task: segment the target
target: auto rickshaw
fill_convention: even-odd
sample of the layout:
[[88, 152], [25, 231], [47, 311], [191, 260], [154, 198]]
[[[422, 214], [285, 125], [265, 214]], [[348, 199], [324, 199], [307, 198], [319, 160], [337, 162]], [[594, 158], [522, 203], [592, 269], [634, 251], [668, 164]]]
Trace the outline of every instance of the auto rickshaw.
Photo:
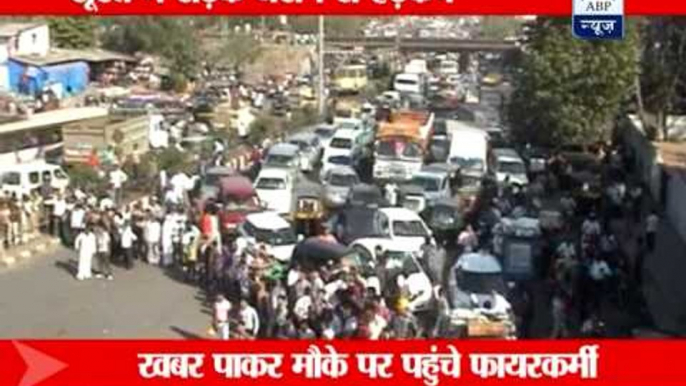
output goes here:
[[301, 195], [297, 198], [296, 207], [294, 215], [295, 228], [297, 233], [305, 236], [306, 237], [316, 236], [319, 232], [324, 214], [324, 208], [319, 195], [313, 195]]

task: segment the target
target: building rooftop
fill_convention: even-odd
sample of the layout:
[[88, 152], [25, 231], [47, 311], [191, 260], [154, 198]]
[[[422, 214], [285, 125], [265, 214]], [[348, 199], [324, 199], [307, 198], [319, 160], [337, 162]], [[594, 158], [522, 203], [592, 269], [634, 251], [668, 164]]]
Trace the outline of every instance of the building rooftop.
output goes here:
[[0, 125], [0, 134], [34, 129], [39, 128], [62, 125], [81, 120], [103, 117], [108, 116], [108, 110], [104, 108], [94, 107], [83, 107], [79, 108], [69, 108], [34, 114], [30, 118], [15, 122]]
[[7, 23], [5, 24], [0, 24], [0, 38], [8, 38], [13, 37], [22, 32], [31, 29], [46, 25], [42, 23]]
[[137, 60], [134, 57], [119, 53], [98, 49], [81, 50], [65, 49], [59, 49], [55, 48], [50, 50], [48, 54], [44, 56], [22, 55], [16, 55], [11, 57], [11, 59], [26, 64], [36, 66], [42, 66], [73, 62], [83, 61], [93, 63], [112, 61], [123, 61], [132, 62]]

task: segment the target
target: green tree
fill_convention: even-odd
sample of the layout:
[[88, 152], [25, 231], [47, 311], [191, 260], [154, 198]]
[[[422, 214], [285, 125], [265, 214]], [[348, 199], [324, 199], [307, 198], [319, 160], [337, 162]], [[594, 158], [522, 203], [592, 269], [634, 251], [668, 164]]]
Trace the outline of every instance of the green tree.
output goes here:
[[170, 147], [157, 154], [156, 165], [157, 163], [157, 170], [166, 170], [170, 174], [174, 174], [180, 171], [185, 171], [188, 167], [188, 158], [186, 154], [180, 151], [175, 147]]
[[[636, 95], [640, 115], [645, 127], [654, 127], [667, 140], [669, 136], [669, 127], [667, 123], [667, 115], [674, 113], [682, 113], [685, 109], [685, 105], [686, 67], [684, 63], [686, 59], [686, 19], [679, 17], [656, 17], [645, 19], [642, 30], [641, 75]], [[655, 119], [648, 120], [647, 114], [651, 115]]]
[[512, 17], [492, 16], [484, 16], [481, 21], [479, 33], [480, 37], [487, 39], [501, 40], [510, 37], [516, 36], [520, 34], [523, 25], [522, 21]]
[[[345, 16], [331, 17], [327, 16], [324, 20], [326, 34], [334, 36], [348, 36], [361, 34], [363, 28], [368, 22], [370, 18], [355, 16]], [[318, 33], [318, 16], [301, 16], [289, 18], [288, 22], [292, 30], [297, 33], [310, 34], [314, 34]]]
[[48, 19], [48, 23], [53, 44], [61, 48], [78, 49], [93, 47], [96, 41], [96, 35], [97, 23], [94, 18], [80, 17], [54, 17]]
[[276, 120], [272, 117], [264, 116], [259, 116], [250, 126], [248, 140], [251, 144], [256, 145], [261, 144], [263, 140], [275, 134], [276, 130], [277, 124]]
[[514, 84], [515, 88], [508, 110], [508, 116], [515, 136], [519, 141], [544, 145], [587, 144], [607, 137], [611, 126], [622, 105], [631, 94], [638, 69], [636, 60], [637, 40], [635, 29], [631, 24], [627, 26], [627, 38], [622, 41], [583, 41], [572, 36], [569, 19], [540, 18], [528, 29], [520, 64], [515, 72]]
[[207, 55], [209, 61], [216, 64], [230, 67], [240, 69], [243, 65], [252, 63], [258, 58], [262, 51], [260, 44], [257, 40], [250, 36], [233, 34], [222, 40], [220, 46], [216, 49], [211, 50]]
[[192, 78], [195, 74], [199, 53], [199, 40], [194, 33], [193, 20], [185, 18], [128, 17], [126, 18], [116, 18], [108, 19], [104, 22], [105, 30], [102, 39], [104, 47], [114, 50], [129, 53], [143, 52], [162, 56], [170, 60], [172, 72], [180, 74], [187, 78]]

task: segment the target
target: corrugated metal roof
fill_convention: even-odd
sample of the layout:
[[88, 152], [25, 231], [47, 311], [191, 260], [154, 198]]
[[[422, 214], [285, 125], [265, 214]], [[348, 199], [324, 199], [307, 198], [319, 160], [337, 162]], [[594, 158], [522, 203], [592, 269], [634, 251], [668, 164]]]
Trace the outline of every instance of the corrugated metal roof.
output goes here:
[[87, 50], [77, 50], [53, 49], [45, 56], [35, 56], [29, 55], [19, 56], [21, 55], [12, 56], [10, 59], [23, 63], [35, 66], [40, 66], [53, 65], [62, 63], [83, 61], [88, 62], [121, 61], [127, 61], [132, 62], [137, 60], [131, 56], [110, 51], [97, 49]]
[[21, 121], [0, 125], [0, 134], [22, 131], [45, 127], [61, 125], [82, 120], [108, 116], [108, 111], [106, 108], [90, 107], [82, 107], [80, 108], [73, 108], [61, 109], [32, 115], [30, 118]]
[[15, 36], [23, 31], [43, 26], [46, 24], [36, 23], [7, 23], [5, 24], [0, 24], [0, 37], [8, 38]]

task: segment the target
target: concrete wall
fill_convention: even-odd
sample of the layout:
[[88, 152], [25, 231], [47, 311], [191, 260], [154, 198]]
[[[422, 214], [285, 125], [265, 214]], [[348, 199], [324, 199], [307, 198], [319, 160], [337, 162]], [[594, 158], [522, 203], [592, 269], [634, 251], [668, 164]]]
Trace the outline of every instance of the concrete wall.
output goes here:
[[7, 91], [10, 89], [9, 80], [9, 70], [7, 65], [8, 57], [8, 48], [6, 42], [0, 42], [0, 91], [5, 90], [3, 91]]
[[622, 132], [622, 138], [625, 145], [632, 149], [635, 161], [635, 167], [641, 178], [648, 187], [653, 198], [658, 202], [660, 198], [661, 184], [661, 168], [659, 164], [659, 159], [657, 151], [654, 145], [645, 136], [640, 120], [635, 116], [629, 116], [626, 121], [626, 124]]
[[686, 240], [686, 174], [676, 172], [671, 174], [668, 180], [668, 187], [666, 208], [666, 212], [671, 224], [682, 240]]
[[43, 56], [47, 55], [50, 49], [50, 34], [48, 25], [43, 25], [33, 28], [24, 30], [16, 36], [10, 39], [9, 48], [10, 56], [14, 56], [18, 55], [23, 56]]
[[686, 173], [679, 171], [669, 171], [666, 183], [666, 202], [661, 202], [662, 174], [661, 158], [658, 150], [653, 143], [646, 138], [642, 129], [640, 121], [637, 117], [629, 117], [627, 124], [622, 133], [622, 137], [624, 144], [632, 149], [635, 159], [635, 167], [642, 180], [649, 188], [653, 199], [663, 205], [667, 216], [672, 226], [677, 232], [682, 240], [686, 240]]

